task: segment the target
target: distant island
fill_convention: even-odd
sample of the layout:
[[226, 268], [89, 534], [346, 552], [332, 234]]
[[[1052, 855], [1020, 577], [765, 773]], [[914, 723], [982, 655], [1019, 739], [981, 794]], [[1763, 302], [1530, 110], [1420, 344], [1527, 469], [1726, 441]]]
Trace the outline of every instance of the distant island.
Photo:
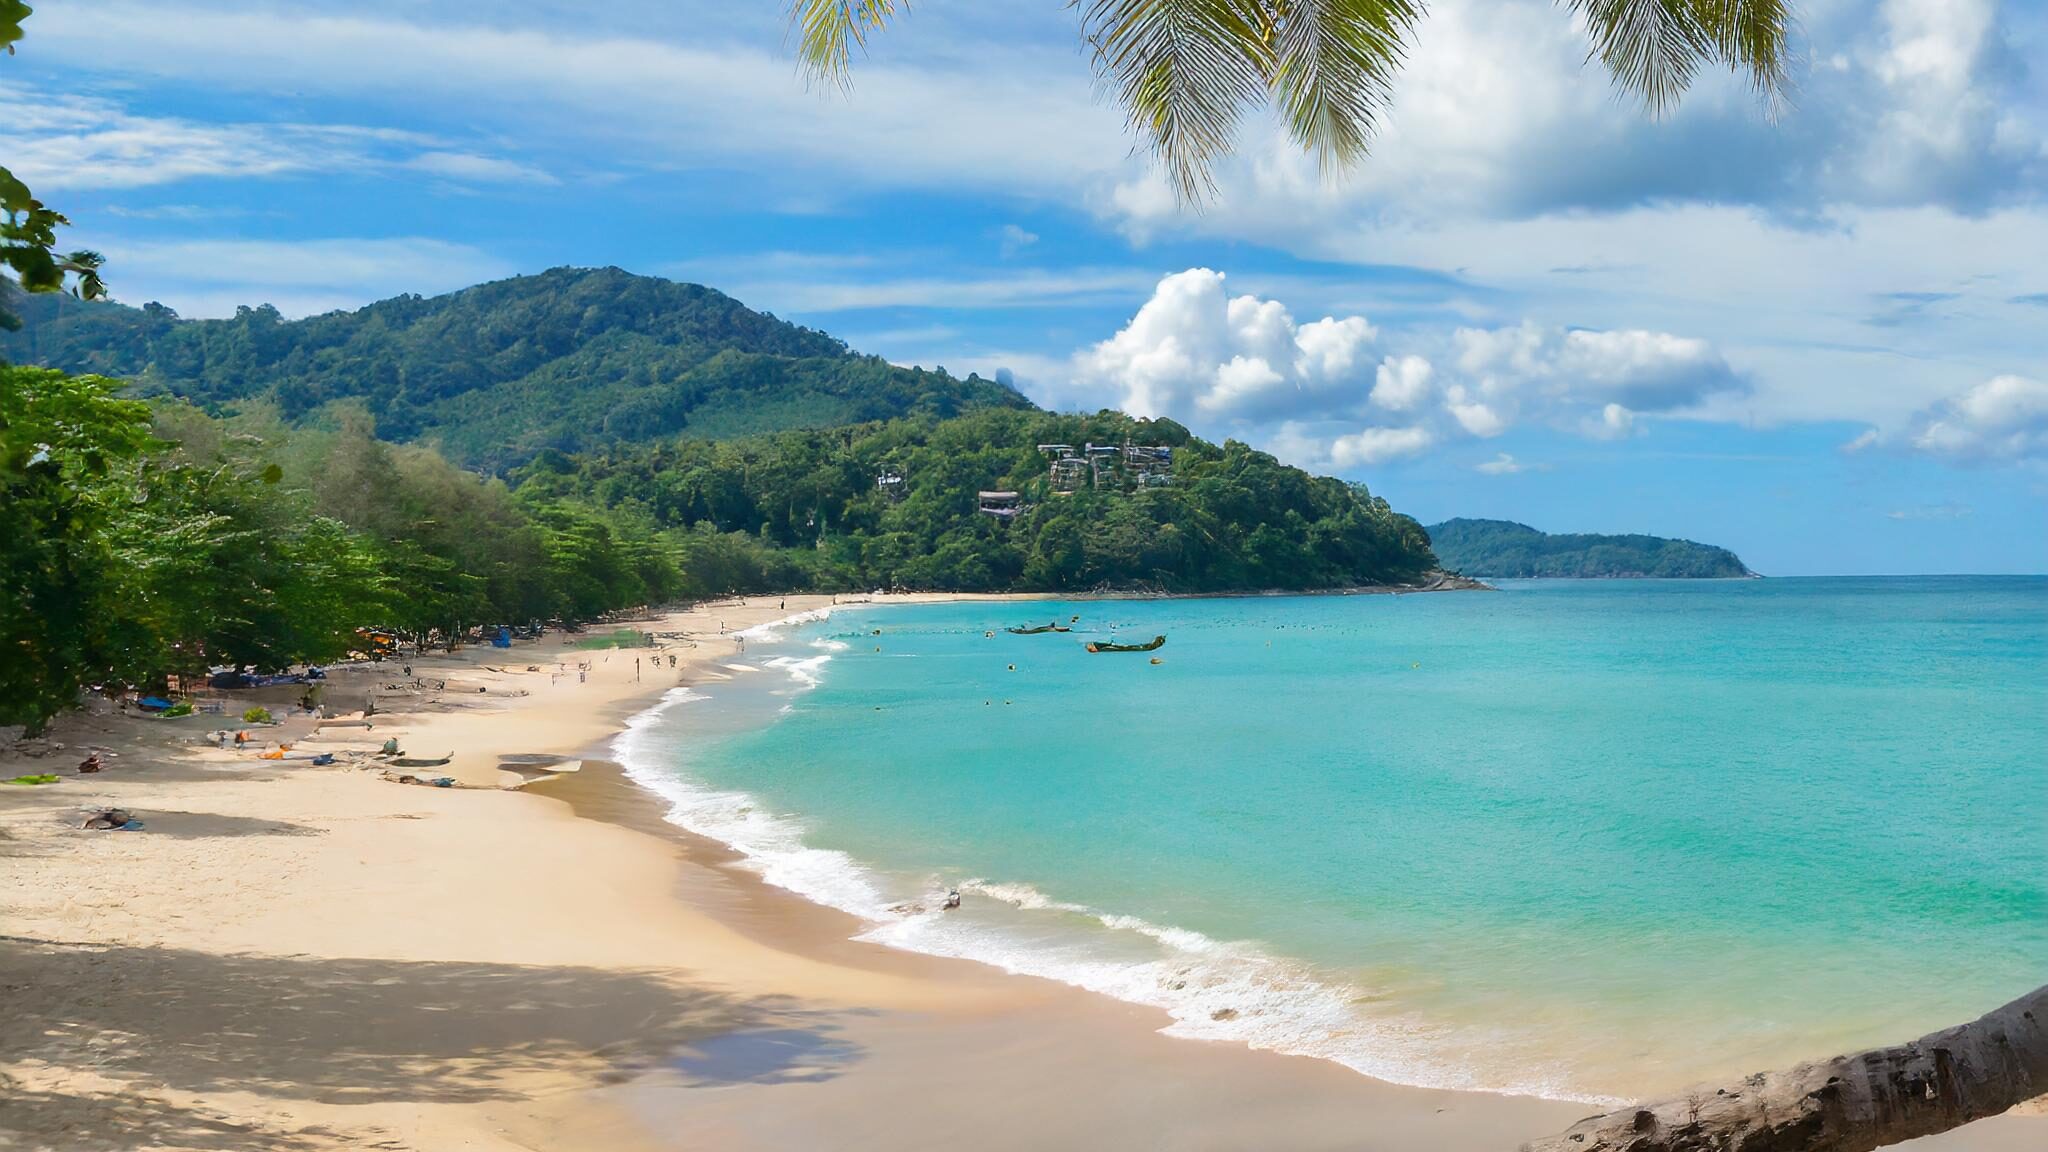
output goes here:
[[1552, 534], [1512, 521], [1456, 518], [1426, 528], [1436, 555], [1446, 570], [1476, 577], [1523, 578], [1747, 578], [1756, 576], [1732, 551], [1714, 546], [1646, 535]]

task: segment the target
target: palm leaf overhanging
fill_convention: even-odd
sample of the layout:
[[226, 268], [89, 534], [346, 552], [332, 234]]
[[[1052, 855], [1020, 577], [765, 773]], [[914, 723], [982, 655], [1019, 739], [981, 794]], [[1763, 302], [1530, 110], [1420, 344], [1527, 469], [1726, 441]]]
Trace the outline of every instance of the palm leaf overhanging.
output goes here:
[[[1315, 156], [1325, 172], [1351, 165], [1364, 155], [1426, 0], [1066, 0], [1077, 11], [1098, 79], [1116, 95], [1134, 132], [1146, 140], [1182, 200], [1200, 200], [1213, 191], [1212, 163], [1232, 146], [1244, 110], [1270, 103], [1295, 142]], [[1744, 73], [1760, 96], [1774, 106], [1787, 94], [1791, 0], [1558, 0], [1583, 21], [1597, 56], [1621, 89], [1640, 97], [1653, 114], [1674, 106], [1704, 64]], [[852, 50], [909, 10], [909, 0], [789, 0], [799, 58], [812, 77], [844, 84]]]

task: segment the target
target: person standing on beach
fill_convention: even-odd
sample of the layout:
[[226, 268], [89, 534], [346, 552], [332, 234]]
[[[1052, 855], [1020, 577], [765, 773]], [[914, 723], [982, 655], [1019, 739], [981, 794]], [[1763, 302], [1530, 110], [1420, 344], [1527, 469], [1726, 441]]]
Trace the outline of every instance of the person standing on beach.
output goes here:
[[641, 658], [636, 656], [635, 663], [635, 681], [640, 683], [642, 672], [642, 662]]

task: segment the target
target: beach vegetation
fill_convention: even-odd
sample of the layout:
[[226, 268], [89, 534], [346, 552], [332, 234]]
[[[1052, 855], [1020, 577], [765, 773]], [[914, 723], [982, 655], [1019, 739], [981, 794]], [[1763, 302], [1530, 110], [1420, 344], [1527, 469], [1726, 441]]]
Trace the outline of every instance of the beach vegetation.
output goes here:
[[272, 717], [267, 708], [260, 706], [252, 706], [243, 712], [241, 718], [245, 723], [256, 724], [268, 724], [272, 722]]
[[275, 669], [342, 658], [359, 645], [359, 626], [449, 635], [476, 623], [588, 618], [616, 608], [674, 597], [682, 591], [672, 550], [598, 509], [516, 498], [503, 482], [460, 470], [428, 448], [385, 444], [361, 420], [335, 429], [291, 428], [265, 409], [222, 420], [182, 402], [126, 399], [118, 380], [0, 365], [0, 716], [36, 732], [87, 688], [157, 687], [169, 673], [193, 674], [221, 665]]

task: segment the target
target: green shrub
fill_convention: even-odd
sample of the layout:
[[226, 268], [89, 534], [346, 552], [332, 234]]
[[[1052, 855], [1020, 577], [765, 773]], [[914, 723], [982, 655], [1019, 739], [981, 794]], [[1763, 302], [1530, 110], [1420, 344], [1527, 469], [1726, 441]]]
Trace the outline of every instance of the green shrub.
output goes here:
[[245, 711], [242, 715], [242, 719], [245, 723], [260, 724], [268, 724], [272, 722], [272, 717], [266, 708], [259, 706], [253, 706]]

